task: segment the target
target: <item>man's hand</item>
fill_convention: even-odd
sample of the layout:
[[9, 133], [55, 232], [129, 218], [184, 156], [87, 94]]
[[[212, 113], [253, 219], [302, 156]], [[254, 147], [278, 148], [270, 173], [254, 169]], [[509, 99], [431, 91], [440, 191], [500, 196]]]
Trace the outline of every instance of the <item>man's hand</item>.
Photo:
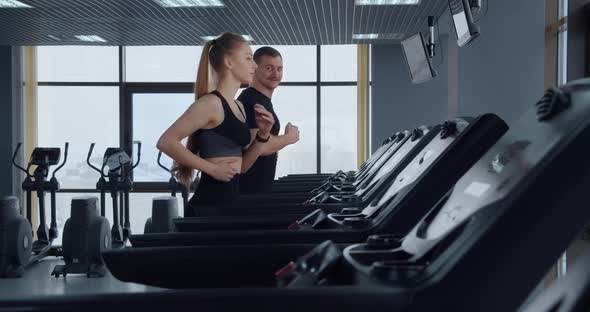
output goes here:
[[272, 114], [268, 111], [260, 104], [255, 104], [254, 108], [255, 112], [255, 116], [257, 127], [258, 125], [259, 132], [258, 132], [261, 138], [266, 138], [270, 135], [270, 131], [274, 123], [274, 119]]
[[289, 144], [293, 144], [297, 142], [298, 141], [300, 137], [300, 133], [298, 127], [294, 125], [292, 125], [289, 121], [285, 127], [285, 135], [289, 140]]

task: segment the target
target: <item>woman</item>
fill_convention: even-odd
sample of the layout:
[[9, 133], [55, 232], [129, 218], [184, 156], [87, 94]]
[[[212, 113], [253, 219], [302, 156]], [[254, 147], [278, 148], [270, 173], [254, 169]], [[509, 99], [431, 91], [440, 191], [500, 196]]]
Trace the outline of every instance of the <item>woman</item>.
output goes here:
[[[194, 168], [202, 172], [201, 179], [193, 197], [189, 201], [185, 216], [204, 215], [223, 215], [225, 210], [234, 208], [239, 192], [239, 174], [248, 170], [261, 153], [264, 143], [268, 141], [274, 121], [272, 114], [259, 105], [255, 107], [255, 117], [259, 131], [255, 136], [251, 136], [245, 117], [243, 105], [234, 99], [237, 92], [241, 85], [251, 83], [256, 67], [249, 44], [239, 34], [225, 33], [220, 37], [207, 43], [204, 47], [199, 64], [195, 88], [196, 101], [162, 135], [157, 144], [157, 148], [172, 158], [177, 164], [177, 176], [186, 186], [192, 182]], [[216, 82], [213, 91], [209, 93], [209, 64], [215, 72]], [[188, 137], [186, 148], [180, 141]]]

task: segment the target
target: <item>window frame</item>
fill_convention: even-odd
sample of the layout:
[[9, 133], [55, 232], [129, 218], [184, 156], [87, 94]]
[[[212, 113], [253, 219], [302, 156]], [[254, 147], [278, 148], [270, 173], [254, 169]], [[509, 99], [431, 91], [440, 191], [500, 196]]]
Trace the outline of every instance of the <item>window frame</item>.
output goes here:
[[[125, 62], [126, 60], [125, 46], [118, 46], [118, 57], [119, 77], [118, 82], [71, 82], [49, 81], [38, 81], [36, 86], [114, 86], [119, 88], [119, 144], [129, 153], [131, 153], [133, 138], [133, 105], [132, 101], [134, 93], [140, 93], [144, 94], [155, 93], [193, 93], [193, 83], [179, 82], [126, 82], [125, 76], [126, 66]], [[321, 81], [321, 62], [322, 60], [321, 45], [316, 45], [316, 81], [297, 81], [281, 82], [279, 86], [311, 86], [316, 88], [316, 170], [318, 174], [322, 171], [321, 156], [321, 95], [322, 87], [331, 86], [357, 86], [357, 81]], [[134, 182], [134, 188], [131, 192], [146, 193], [152, 193], [167, 192], [167, 182]], [[86, 193], [99, 192], [94, 189], [73, 188], [75, 189], [62, 189], [57, 192], [70, 193]], [[133, 181], [132, 172], [130, 176]]]

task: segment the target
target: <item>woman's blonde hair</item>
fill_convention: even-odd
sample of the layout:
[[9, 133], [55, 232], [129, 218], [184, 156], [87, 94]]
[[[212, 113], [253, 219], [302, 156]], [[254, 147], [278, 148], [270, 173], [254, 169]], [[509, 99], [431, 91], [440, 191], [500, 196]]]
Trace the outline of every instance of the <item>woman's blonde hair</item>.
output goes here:
[[[210, 67], [217, 73], [221, 72], [223, 68], [224, 58], [232, 52], [237, 47], [239, 43], [248, 43], [241, 35], [233, 33], [225, 33], [213, 40], [208, 41], [203, 48], [198, 67], [196, 80], [194, 88], [195, 100], [212, 91], [210, 88], [210, 79], [214, 73], [210, 73]], [[193, 178], [193, 168], [175, 162], [176, 174], [177, 179], [189, 188]], [[187, 140], [186, 148], [197, 154], [199, 148], [195, 140], [194, 135], [190, 135]]]

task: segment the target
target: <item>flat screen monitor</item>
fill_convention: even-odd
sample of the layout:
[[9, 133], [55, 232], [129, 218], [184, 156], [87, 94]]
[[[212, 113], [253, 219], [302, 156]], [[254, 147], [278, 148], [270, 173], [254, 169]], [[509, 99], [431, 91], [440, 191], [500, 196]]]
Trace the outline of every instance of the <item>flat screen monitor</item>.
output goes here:
[[479, 36], [479, 27], [474, 23], [473, 18], [468, 0], [448, 0], [448, 2], [457, 40], [458, 45], [462, 47], [473, 40], [475, 38]]
[[433, 68], [428, 55], [422, 34], [420, 32], [406, 39], [401, 42], [402, 47], [411, 78], [413, 84], [418, 84], [430, 80], [437, 75]]

